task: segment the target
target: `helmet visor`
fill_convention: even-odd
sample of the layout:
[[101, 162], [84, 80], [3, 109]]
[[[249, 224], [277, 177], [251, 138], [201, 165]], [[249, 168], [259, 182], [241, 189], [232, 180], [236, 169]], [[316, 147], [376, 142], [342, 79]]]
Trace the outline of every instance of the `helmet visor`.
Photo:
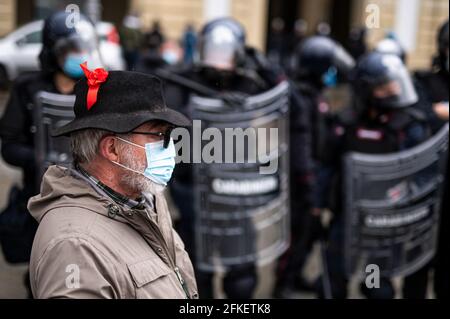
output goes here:
[[356, 64], [356, 63], [353, 57], [341, 46], [337, 46], [336, 50], [335, 51], [333, 60], [333, 64], [338, 70], [338, 71], [347, 76], [349, 75], [354, 68]]
[[74, 32], [70, 36], [59, 39], [54, 46], [54, 52], [60, 61], [64, 61], [69, 55], [74, 54], [86, 56], [85, 57], [89, 67], [92, 68], [102, 67], [101, 57], [98, 48], [98, 40], [95, 28], [89, 21], [81, 20], [74, 28]]
[[373, 98], [381, 102], [383, 102], [379, 104], [387, 108], [401, 108], [411, 106], [419, 100], [411, 77], [406, 67], [399, 57], [392, 55], [384, 55], [382, 58], [382, 63], [386, 70], [385, 77], [374, 83], [372, 87], [372, 94]]
[[204, 66], [210, 67], [221, 70], [233, 70], [236, 66], [237, 56], [240, 49], [239, 41], [238, 40], [231, 29], [224, 26], [219, 26], [203, 37], [200, 50], [200, 64]]

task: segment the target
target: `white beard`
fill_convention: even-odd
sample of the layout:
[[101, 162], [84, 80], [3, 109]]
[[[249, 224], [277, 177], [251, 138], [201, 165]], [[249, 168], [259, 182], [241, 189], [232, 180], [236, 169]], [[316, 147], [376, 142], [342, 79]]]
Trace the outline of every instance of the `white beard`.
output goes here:
[[[158, 184], [141, 174], [128, 170], [124, 170], [124, 174], [122, 175], [121, 182], [129, 188], [137, 192], [142, 193], [149, 193], [155, 195], [163, 193], [166, 187]], [[121, 164], [135, 171], [140, 172], [144, 172], [146, 168], [146, 163], [139, 163], [139, 161], [132, 151], [131, 147], [126, 146], [123, 150], [121, 158], [122, 163]]]

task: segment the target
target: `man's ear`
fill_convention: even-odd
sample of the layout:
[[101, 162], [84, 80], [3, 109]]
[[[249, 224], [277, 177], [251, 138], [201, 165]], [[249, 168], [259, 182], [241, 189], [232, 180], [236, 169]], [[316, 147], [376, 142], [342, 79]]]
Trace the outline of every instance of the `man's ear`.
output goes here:
[[119, 158], [118, 151], [118, 140], [113, 136], [107, 136], [103, 138], [102, 138], [100, 142], [99, 143], [99, 155], [100, 155], [108, 160], [117, 162]]

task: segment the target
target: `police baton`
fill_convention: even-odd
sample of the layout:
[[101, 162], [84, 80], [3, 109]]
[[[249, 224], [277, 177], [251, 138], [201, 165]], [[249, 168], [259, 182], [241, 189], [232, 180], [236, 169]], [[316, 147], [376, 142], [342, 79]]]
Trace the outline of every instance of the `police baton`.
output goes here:
[[322, 283], [324, 295], [324, 298], [328, 300], [333, 298], [331, 283], [328, 266], [327, 252], [328, 240], [328, 227], [324, 226], [322, 220], [320, 223], [319, 237], [320, 249], [322, 269]]

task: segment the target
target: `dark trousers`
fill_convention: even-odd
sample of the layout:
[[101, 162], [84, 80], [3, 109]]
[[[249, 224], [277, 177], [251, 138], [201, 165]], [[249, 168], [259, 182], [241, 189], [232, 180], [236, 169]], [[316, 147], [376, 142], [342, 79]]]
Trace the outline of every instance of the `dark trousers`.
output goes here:
[[312, 215], [309, 208], [301, 205], [292, 204], [291, 229], [291, 243], [288, 250], [279, 260], [276, 273], [277, 279], [275, 289], [281, 289], [285, 287], [292, 287], [295, 280], [301, 273], [316, 240], [320, 238], [322, 228], [320, 218]]
[[445, 189], [442, 204], [440, 225], [437, 251], [434, 260], [415, 273], [405, 278], [403, 289], [404, 298], [409, 299], [426, 299], [430, 275], [431, 270], [434, 268], [434, 283], [433, 287], [437, 299], [448, 299], [450, 296], [450, 279], [449, 274], [450, 266], [449, 262], [448, 245], [449, 241], [448, 234], [449, 221], [448, 216], [448, 170], [445, 182]]
[[[256, 266], [252, 263], [248, 264], [230, 267], [223, 278], [223, 287], [226, 297], [230, 299], [252, 299], [258, 282]], [[214, 298], [213, 279], [215, 273], [196, 270], [196, 275], [200, 298], [205, 299], [210, 299]]]
[[[344, 248], [344, 239], [345, 231], [343, 218], [340, 216], [333, 220], [330, 227], [329, 242], [326, 256], [331, 288], [332, 296], [335, 299], [344, 299], [348, 298], [348, 285], [349, 281], [345, 271]], [[388, 278], [380, 278], [380, 288], [370, 289], [361, 284], [361, 291], [366, 298], [371, 299], [393, 299], [395, 296], [395, 292], [391, 280]], [[319, 295], [323, 297], [323, 288], [320, 284]]]
[[23, 173], [23, 192], [29, 197], [35, 196], [39, 193], [38, 184], [36, 180], [37, 173], [36, 171], [35, 154], [34, 149], [30, 146], [25, 144], [11, 143], [2, 143], [1, 153], [3, 158], [5, 162], [11, 165], [22, 169]]

